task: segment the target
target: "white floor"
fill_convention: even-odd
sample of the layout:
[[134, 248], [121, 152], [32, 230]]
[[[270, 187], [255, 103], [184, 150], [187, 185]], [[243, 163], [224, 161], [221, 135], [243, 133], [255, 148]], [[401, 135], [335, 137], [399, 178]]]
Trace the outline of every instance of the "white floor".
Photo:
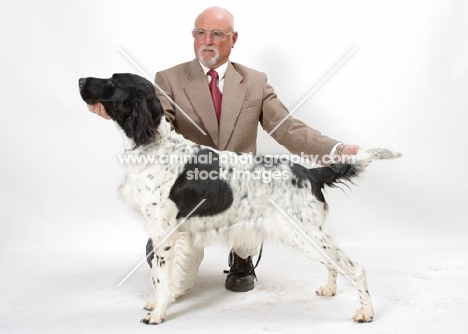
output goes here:
[[326, 281], [326, 271], [320, 264], [309, 261], [293, 250], [272, 244], [266, 244], [263, 257], [257, 270], [258, 281], [254, 290], [246, 293], [235, 293], [225, 290], [223, 269], [227, 268], [227, 249], [213, 245], [207, 249], [196, 286], [168, 309], [166, 321], [157, 327], [140, 324], [139, 320], [146, 312], [141, 308], [152, 292], [149, 282], [149, 269], [144, 263], [118, 288], [119, 283], [142, 258], [142, 254], [38, 256], [5, 256], [0, 258], [0, 333], [205, 333], [211, 331], [230, 333], [305, 333], [465, 333], [468, 302], [468, 270], [466, 258], [467, 249], [428, 248], [404, 249], [400, 247], [375, 249], [353, 248], [345, 250], [350, 257], [366, 266], [370, 292], [375, 306], [376, 316], [373, 323], [359, 324], [350, 320], [358, 305], [357, 293], [344, 277], [340, 277], [337, 296], [328, 298], [318, 297], [314, 291]]

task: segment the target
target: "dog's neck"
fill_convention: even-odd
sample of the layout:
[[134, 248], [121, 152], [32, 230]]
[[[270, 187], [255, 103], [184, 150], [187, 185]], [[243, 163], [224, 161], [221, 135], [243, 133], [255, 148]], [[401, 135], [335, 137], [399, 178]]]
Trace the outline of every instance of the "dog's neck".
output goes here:
[[162, 139], [168, 136], [172, 130], [171, 124], [167, 121], [165, 117], [162, 117], [161, 121], [158, 127], [157, 131]]
[[135, 145], [134, 141], [127, 136], [124, 131], [117, 122], [114, 121], [114, 123], [121, 137], [123, 145], [123, 147], [126, 152], [134, 150], [134, 145]]
[[[123, 147], [126, 152], [135, 151], [139, 149], [134, 149], [135, 144], [133, 140], [126, 135], [124, 131], [119, 125], [118, 123], [114, 121], [114, 123], [122, 139], [122, 141]], [[172, 130], [170, 123], [163, 117], [157, 129], [157, 132], [161, 138], [164, 138], [168, 136]]]

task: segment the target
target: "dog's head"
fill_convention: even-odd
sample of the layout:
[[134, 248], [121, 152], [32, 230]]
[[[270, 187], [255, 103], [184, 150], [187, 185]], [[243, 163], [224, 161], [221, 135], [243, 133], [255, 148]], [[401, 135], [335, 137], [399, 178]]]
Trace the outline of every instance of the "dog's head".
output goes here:
[[124, 73], [115, 74], [109, 79], [92, 78], [92, 77], [79, 79], [79, 88], [82, 99], [88, 104], [93, 104], [98, 101], [103, 104], [108, 114], [122, 129], [128, 138], [132, 139], [135, 144], [135, 148], [139, 146], [148, 144], [152, 141], [163, 116], [163, 111], [160, 102], [156, 96], [154, 87], [152, 83], [144, 78], [134, 74]]

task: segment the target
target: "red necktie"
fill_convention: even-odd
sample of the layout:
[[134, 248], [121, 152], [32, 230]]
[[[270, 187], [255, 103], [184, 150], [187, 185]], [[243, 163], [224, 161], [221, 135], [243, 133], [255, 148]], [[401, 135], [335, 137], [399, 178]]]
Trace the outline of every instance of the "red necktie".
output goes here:
[[214, 106], [218, 122], [218, 126], [219, 124], [220, 119], [221, 107], [222, 95], [217, 84], [218, 74], [215, 70], [209, 70], [207, 74], [211, 76], [211, 80], [209, 86]]

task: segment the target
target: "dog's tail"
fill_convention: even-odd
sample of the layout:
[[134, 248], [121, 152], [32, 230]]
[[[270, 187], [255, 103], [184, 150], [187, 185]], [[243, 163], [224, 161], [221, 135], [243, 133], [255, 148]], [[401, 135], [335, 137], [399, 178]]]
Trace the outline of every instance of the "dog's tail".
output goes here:
[[371, 148], [366, 150], [362, 152], [358, 152], [358, 154], [350, 159], [351, 163], [354, 159], [355, 164], [362, 164], [365, 168], [372, 160], [376, 160], [393, 159], [398, 158], [402, 156], [402, 153], [388, 148], [377, 147], [375, 148]]
[[403, 156], [400, 152], [395, 151], [391, 149], [378, 147], [365, 150], [366, 151], [360, 151], [357, 155], [349, 157], [345, 162], [333, 164], [329, 166], [321, 168], [309, 169], [308, 177], [312, 184], [319, 187], [321, 189], [326, 185], [332, 187], [334, 187], [347, 181], [353, 184], [352, 179], [364, 172], [366, 166], [373, 160], [393, 159]]

